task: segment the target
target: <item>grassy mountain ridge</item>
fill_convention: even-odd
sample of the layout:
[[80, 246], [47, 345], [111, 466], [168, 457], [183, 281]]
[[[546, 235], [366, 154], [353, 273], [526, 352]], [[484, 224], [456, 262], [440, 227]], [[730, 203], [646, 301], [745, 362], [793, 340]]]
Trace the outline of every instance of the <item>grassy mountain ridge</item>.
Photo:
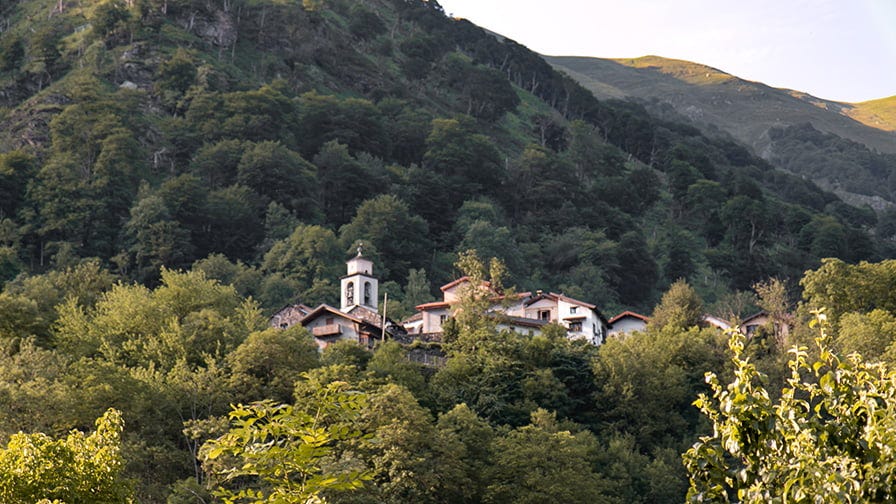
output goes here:
[[870, 126], [888, 131], [896, 131], [896, 96], [891, 97], [851, 104], [843, 112], [858, 121]]
[[820, 130], [859, 142], [882, 152], [896, 152], [896, 136], [892, 132], [892, 120], [896, 99], [892, 98], [856, 104], [842, 103], [818, 98], [796, 91], [775, 88], [756, 82], [747, 81], [710, 67], [696, 63], [653, 56], [631, 59], [612, 59], [547, 56], [547, 60], [560, 69], [585, 78], [582, 83], [600, 97], [620, 98], [620, 94], [643, 99], [657, 98], [670, 103], [681, 113], [698, 123], [715, 124], [762, 155], [768, 143], [765, 133], [769, 128], [809, 122]]

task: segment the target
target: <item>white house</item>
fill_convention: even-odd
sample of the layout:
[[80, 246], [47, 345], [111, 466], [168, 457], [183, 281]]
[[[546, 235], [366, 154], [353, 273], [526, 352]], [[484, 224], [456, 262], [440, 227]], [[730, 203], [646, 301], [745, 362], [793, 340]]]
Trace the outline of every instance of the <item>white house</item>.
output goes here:
[[[567, 329], [567, 334], [570, 339], [583, 339], [598, 346], [605, 340], [610, 324], [595, 305], [568, 297], [562, 294], [537, 292], [534, 296], [531, 292], [517, 293], [511, 300], [493, 290], [488, 282], [484, 282], [478, 288], [485, 290], [495, 299], [491, 311], [498, 320], [498, 328], [511, 330], [523, 334], [537, 334], [546, 324], [556, 323]], [[441, 287], [443, 300], [416, 306], [420, 317], [406, 320], [405, 327], [410, 334], [429, 334], [442, 332], [442, 325], [454, 312], [464, 289], [472, 288], [469, 277], [463, 277]]]
[[642, 332], [646, 329], [649, 317], [630, 311], [625, 311], [608, 320], [612, 327], [609, 331], [609, 336], [629, 334], [635, 332]]

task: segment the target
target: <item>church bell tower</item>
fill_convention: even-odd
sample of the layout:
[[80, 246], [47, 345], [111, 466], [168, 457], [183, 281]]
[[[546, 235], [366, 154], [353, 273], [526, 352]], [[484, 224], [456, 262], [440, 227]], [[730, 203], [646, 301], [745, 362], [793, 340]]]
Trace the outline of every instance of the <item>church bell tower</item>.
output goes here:
[[373, 262], [362, 256], [362, 245], [358, 245], [356, 256], [347, 261], [347, 274], [341, 278], [341, 303], [340, 310], [345, 312], [357, 305], [376, 311], [378, 307], [378, 280], [372, 276], [373, 270]]

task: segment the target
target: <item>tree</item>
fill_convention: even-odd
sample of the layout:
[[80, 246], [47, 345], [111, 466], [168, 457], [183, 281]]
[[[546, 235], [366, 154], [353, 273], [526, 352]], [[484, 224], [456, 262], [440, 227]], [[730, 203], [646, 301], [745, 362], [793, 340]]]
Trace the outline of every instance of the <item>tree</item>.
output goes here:
[[596, 440], [592, 434], [586, 431], [574, 434], [568, 430], [561, 429], [553, 414], [540, 409], [532, 413], [531, 424], [514, 430], [495, 440], [494, 445], [495, 462], [490, 471], [490, 480], [483, 502], [494, 503], [514, 502], [523, 504], [581, 502], [608, 502], [608, 497], [604, 493], [607, 484], [592, 468], [590, 460], [597, 448]]
[[683, 455], [690, 479], [688, 502], [875, 502], [889, 499], [896, 489], [892, 474], [896, 459], [891, 449], [896, 441], [896, 374], [885, 364], [865, 362], [858, 353], [843, 358], [831, 350], [825, 313], [816, 310], [816, 318], [811, 325], [821, 325], [815, 342], [818, 358], [810, 358], [807, 347], [794, 348], [789, 359], [790, 376], [775, 402], [766, 386], [766, 378], [743, 356], [745, 337], [733, 332], [729, 344], [734, 365], [734, 379], [724, 386], [715, 374], [706, 374], [713, 394], [703, 396], [695, 403], [713, 424], [713, 435], [703, 436]]
[[305, 295], [310, 295], [326, 281], [339, 277], [343, 255], [336, 237], [332, 231], [320, 226], [298, 225], [287, 238], [276, 242], [265, 255], [261, 269], [268, 273], [281, 273], [288, 279], [297, 282], [303, 292], [302, 301], [306, 303], [325, 302], [328, 297], [305, 299]]
[[122, 476], [124, 461], [121, 455], [121, 438], [124, 424], [119, 411], [111, 409], [96, 421], [96, 431], [90, 434], [72, 430], [64, 439], [55, 440], [43, 433], [29, 434], [21, 433], [11, 435], [5, 448], [0, 449], [0, 501], [11, 504], [31, 504], [37, 502], [83, 502], [124, 503], [132, 502], [131, 490]]
[[211, 144], [206, 144], [199, 148], [194, 155], [191, 162], [191, 171], [201, 178], [212, 188], [220, 187], [232, 184], [236, 181], [237, 169], [246, 147], [243, 141], [235, 139], [230, 139]]
[[203, 365], [208, 355], [222, 355], [232, 350], [253, 330], [258, 328], [259, 316], [255, 303], [241, 300], [232, 286], [223, 286], [216, 281], [208, 280], [200, 270], [185, 273], [163, 269], [161, 275], [161, 285], [153, 290], [137, 285], [117, 284], [98, 301], [95, 307], [85, 309], [70, 298], [60, 306], [54, 341], [59, 349], [77, 357], [99, 357], [123, 367], [153, 367], [164, 370], [172, 369], [180, 360], [193, 365]]
[[130, 217], [125, 226], [125, 233], [131, 243], [129, 249], [136, 259], [136, 277], [143, 279], [155, 279], [161, 267], [166, 266], [175, 268], [185, 266], [192, 255], [193, 249], [189, 231], [173, 219], [162, 197], [155, 194], [147, 194], [136, 201], [130, 212]]
[[408, 272], [407, 282], [404, 289], [405, 293], [405, 302], [409, 311], [418, 305], [432, 300], [432, 295], [430, 291], [430, 284], [425, 269], [410, 269]]
[[472, 63], [457, 53], [451, 53], [442, 60], [441, 64], [443, 77], [447, 85], [459, 92], [466, 108], [465, 113], [480, 119], [491, 122], [495, 122], [508, 112], [516, 108], [520, 100], [507, 78], [501, 71]]
[[391, 381], [405, 387], [418, 398], [425, 392], [425, 379], [420, 365], [409, 361], [407, 357], [407, 351], [404, 346], [394, 341], [388, 341], [379, 345], [367, 365], [367, 369], [376, 375], [386, 377]]
[[237, 168], [237, 182], [251, 188], [259, 194], [283, 205], [300, 216], [306, 217], [315, 215], [316, 209], [311, 193], [314, 182], [316, 168], [297, 153], [277, 142], [267, 141], [247, 146]]
[[719, 347], [721, 341], [716, 330], [712, 328], [700, 330], [692, 326], [688, 331], [669, 324], [662, 328], [649, 326], [647, 332], [632, 334], [623, 339], [612, 338], [598, 348], [598, 356], [593, 363], [595, 391], [590, 413], [595, 417], [595, 430], [615, 432], [632, 436], [642, 452], [649, 452], [658, 447], [692, 439], [700, 424], [697, 413], [691, 403], [705, 387], [702, 377], [707, 370], [721, 370], [724, 366], [724, 358]]
[[752, 286], [758, 297], [757, 305], [768, 314], [772, 326], [770, 329], [779, 348], [784, 348], [786, 343], [784, 339], [788, 332], [786, 327], [789, 322], [789, 302], [786, 284], [780, 279], [774, 277], [762, 282], [757, 282]]
[[458, 502], [481, 502], [488, 480], [488, 469], [492, 464], [492, 446], [495, 436], [494, 430], [489, 423], [479, 417], [465, 404], [461, 403], [455, 406], [448, 412], [438, 416], [437, 427], [440, 436], [454, 438], [455, 444], [460, 450], [457, 455], [466, 473], [470, 486], [456, 490], [463, 494], [464, 498]]
[[667, 326], [671, 326], [680, 329], [685, 329], [697, 325], [701, 322], [703, 314], [703, 303], [696, 291], [685, 281], [685, 280], [681, 279], [671, 285], [654, 310], [649, 325], [661, 329]]
[[892, 363], [896, 361], [896, 347], [893, 346], [893, 342], [896, 337], [896, 315], [880, 309], [875, 309], [868, 313], [859, 313], [853, 312], [845, 314], [841, 319], [840, 330], [832, 342], [832, 346], [838, 351], [844, 354], [859, 352], [866, 360], [873, 361], [882, 359]]
[[470, 121], [451, 119], [435, 119], [432, 123], [432, 130], [427, 139], [427, 149], [424, 155], [424, 168], [445, 177], [450, 185], [453, 201], [452, 210], [457, 209], [467, 195], [473, 194], [482, 195], [497, 195], [504, 176], [504, 167], [498, 150], [488, 137], [474, 132]]
[[892, 289], [896, 281], [896, 260], [887, 260], [877, 263], [862, 262], [852, 265], [835, 258], [825, 258], [818, 269], [807, 271], [800, 283], [803, 288], [803, 297], [813, 309], [824, 307], [831, 323], [836, 327], [841, 316], [848, 312], [866, 313], [877, 308], [896, 314], [896, 289]]
[[295, 383], [305, 371], [317, 366], [319, 362], [318, 347], [311, 335], [302, 326], [298, 325], [287, 329], [271, 328], [251, 333], [227, 358], [230, 363], [232, 371], [231, 382], [234, 389], [241, 396], [252, 400], [271, 399], [277, 401], [285, 401], [291, 398]]
[[451, 497], [463, 493], [468, 482], [460, 458], [460, 443], [455, 437], [439, 435], [430, 412], [421, 406], [416, 398], [404, 387], [391, 383], [378, 387], [370, 393], [369, 405], [363, 411], [360, 418], [362, 430], [371, 434], [350, 448], [369, 466], [373, 483], [360, 492], [361, 502], [373, 502], [385, 504], [455, 502]]
[[385, 186], [378, 188], [366, 175], [360, 163], [349, 154], [347, 146], [334, 140], [323, 145], [312, 161], [317, 168], [317, 178], [320, 191], [318, 196], [326, 221], [338, 227], [347, 223], [350, 219], [358, 205], [363, 201], [366, 195], [375, 194], [389, 188]]
[[422, 218], [412, 213], [408, 205], [391, 195], [381, 195], [365, 201], [358, 208], [354, 218], [340, 229], [341, 242], [345, 248], [349, 248], [359, 240], [372, 245], [380, 254], [380, 268], [382, 279], [400, 281], [406, 279], [410, 268], [417, 266], [430, 255], [427, 224]]
[[0, 155], [0, 219], [7, 217], [13, 217], [24, 199], [27, 181], [32, 177], [35, 169], [35, 157], [22, 151], [12, 151]]
[[216, 494], [229, 503], [247, 502], [260, 503], [294, 503], [299, 504], [322, 502], [321, 495], [328, 491], [342, 491], [360, 488], [369, 476], [362, 471], [347, 469], [327, 472], [321, 467], [327, 458], [335, 454], [334, 444], [361, 437], [361, 432], [349, 426], [358, 416], [366, 401], [365, 394], [348, 390], [343, 383], [333, 383], [318, 392], [310, 412], [296, 406], [274, 403], [269, 401], [235, 406], [229, 415], [231, 426], [227, 433], [206, 443], [201, 453], [205, 466], [219, 486]]

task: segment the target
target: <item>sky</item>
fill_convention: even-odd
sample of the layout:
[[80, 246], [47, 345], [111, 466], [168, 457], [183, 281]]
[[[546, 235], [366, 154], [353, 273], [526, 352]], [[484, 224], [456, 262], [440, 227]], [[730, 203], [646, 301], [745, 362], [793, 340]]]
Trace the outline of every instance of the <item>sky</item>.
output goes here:
[[780, 87], [807, 92], [819, 98], [848, 102], [858, 102], [896, 95], [896, 0], [438, 0], [446, 12], [508, 37], [542, 54], [551, 55], [627, 58], [650, 55], [687, 60], [707, 65], [742, 78]]

